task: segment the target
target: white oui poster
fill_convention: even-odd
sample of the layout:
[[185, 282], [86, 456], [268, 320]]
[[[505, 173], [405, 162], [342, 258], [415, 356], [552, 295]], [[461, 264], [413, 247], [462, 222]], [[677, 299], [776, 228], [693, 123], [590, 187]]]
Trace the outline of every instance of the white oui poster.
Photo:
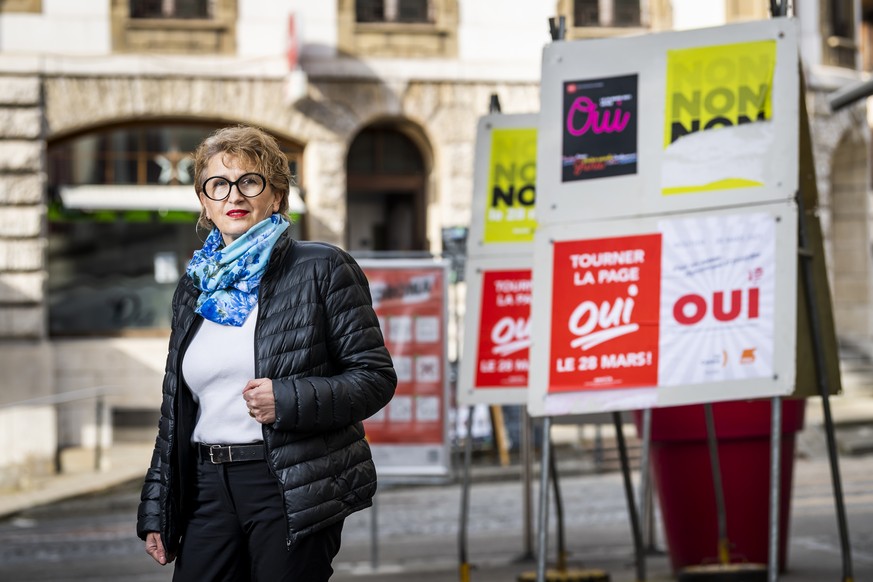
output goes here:
[[713, 215], [677, 220], [663, 220], [659, 226], [662, 236], [662, 273], [659, 351], [659, 385], [678, 385], [769, 377], [773, 375], [776, 232], [774, 216], [764, 212], [751, 214]]

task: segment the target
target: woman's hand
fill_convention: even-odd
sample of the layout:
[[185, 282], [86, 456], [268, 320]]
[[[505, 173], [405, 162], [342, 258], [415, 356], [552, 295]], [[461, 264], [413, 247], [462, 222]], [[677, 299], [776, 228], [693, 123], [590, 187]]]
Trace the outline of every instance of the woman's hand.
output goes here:
[[243, 391], [243, 397], [249, 410], [249, 414], [261, 424], [270, 424], [274, 423], [276, 419], [275, 410], [275, 398], [273, 392], [272, 382], [269, 378], [251, 379], [246, 385]]
[[147, 534], [145, 542], [145, 548], [147, 553], [157, 562], [162, 565], [165, 565], [175, 560], [175, 554], [168, 554], [164, 549], [160, 535], [158, 532], [151, 532]]

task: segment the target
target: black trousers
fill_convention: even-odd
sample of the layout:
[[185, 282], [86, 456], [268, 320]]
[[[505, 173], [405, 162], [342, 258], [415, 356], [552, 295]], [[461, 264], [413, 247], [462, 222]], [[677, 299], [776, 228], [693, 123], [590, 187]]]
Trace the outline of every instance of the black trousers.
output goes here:
[[198, 463], [192, 513], [187, 523], [175, 564], [173, 582], [319, 582], [329, 580], [333, 572], [331, 564], [340, 547], [342, 522], [305, 537], [290, 548], [286, 546], [287, 524], [279, 485], [263, 460], [213, 465], [207, 461]]

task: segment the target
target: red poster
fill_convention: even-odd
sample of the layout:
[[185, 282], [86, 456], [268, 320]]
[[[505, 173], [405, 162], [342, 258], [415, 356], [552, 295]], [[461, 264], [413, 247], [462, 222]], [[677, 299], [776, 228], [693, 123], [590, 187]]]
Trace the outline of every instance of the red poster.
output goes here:
[[657, 386], [658, 376], [659, 315], [661, 268], [661, 234], [559, 242], [554, 243], [554, 254], [549, 392]]
[[368, 440], [374, 444], [443, 444], [445, 440], [445, 365], [446, 361], [444, 271], [442, 267], [363, 267], [370, 284], [374, 308], [379, 318], [386, 345], [392, 357], [398, 378], [396, 394], [387, 407], [364, 422]]
[[474, 388], [526, 388], [528, 383], [530, 335], [531, 287], [531, 269], [511, 271], [490, 271], [483, 274], [478, 347]]

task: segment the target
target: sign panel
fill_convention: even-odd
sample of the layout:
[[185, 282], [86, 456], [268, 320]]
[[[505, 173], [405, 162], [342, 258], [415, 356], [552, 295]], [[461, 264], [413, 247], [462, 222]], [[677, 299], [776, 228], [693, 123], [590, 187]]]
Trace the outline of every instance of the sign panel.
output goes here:
[[377, 467], [381, 475], [408, 476], [448, 476], [450, 467], [448, 417], [447, 328], [447, 263], [427, 260], [360, 260], [360, 264], [368, 279], [376, 313], [398, 376], [397, 390], [389, 405], [364, 423]]
[[638, 110], [637, 74], [618, 77], [564, 81], [563, 116], [565, 123], [562, 140], [562, 182], [635, 174], [637, 169], [637, 128]]
[[586, 239], [575, 225], [540, 226], [535, 244], [530, 385], [527, 404], [531, 415], [564, 415], [764, 397], [790, 394], [794, 387], [796, 328], [796, 251], [797, 211], [793, 202], [681, 215], [605, 222], [585, 226]]
[[537, 115], [492, 114], [481, 117], [478, 123], [475, 156], [472, 214], [468, 250], [470, 257], [530, 253], [536, 224], [535, 212], [536, 188]]
[[532, 274], [532, 251], [530, 256], [474, 258], [467, 276], [467, 310], [464, 319], [464, 352], [459, 363], [459, 386], [457, 398], [460, 405], [485, 404], [523, 404], [527, 402], [528, 373], [529, 363]]
[[781, 18], [702, 29], [616, 38], [551, 43], [544, 48], [538, 133], [538, 219], [541, 225], [683, 212], [791, 200], [797, 192], [798, 95], [799, 77], [796, 23], [790, 18]]

